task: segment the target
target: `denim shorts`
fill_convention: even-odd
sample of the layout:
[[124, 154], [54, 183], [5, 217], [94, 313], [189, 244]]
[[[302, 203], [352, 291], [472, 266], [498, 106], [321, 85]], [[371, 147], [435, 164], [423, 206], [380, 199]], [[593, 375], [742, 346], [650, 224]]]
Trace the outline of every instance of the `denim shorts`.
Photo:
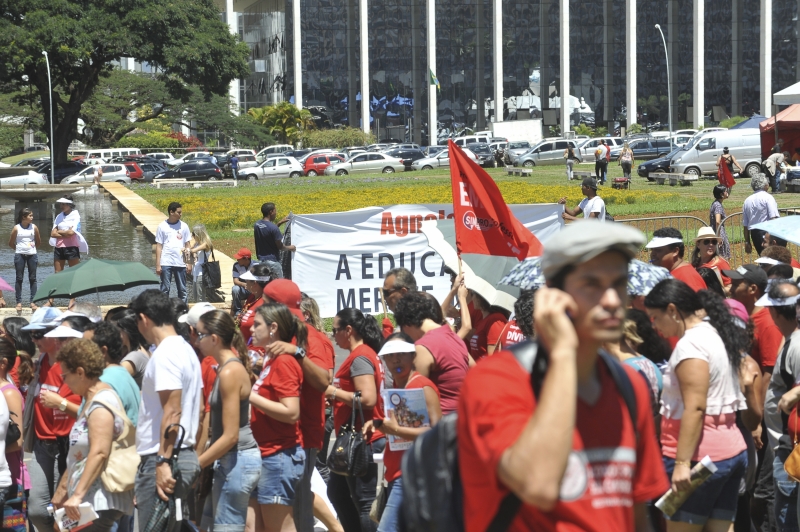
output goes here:
[[305, 453], [302, 447], [298, 446], [283, 450], [261, 459], [261, 475], [257, 487], [252, 496], [256, 498], [259, 504], [275, 504], [292, 506], [298, 485], [303, 477], [305, 465]]
[[[714, 462], [718, 470], [695, 490], [672, 517], [667, 517], [668, 520], [699, 525], [704, 525], [709, 519], [734, 522], [736, 515], [740, 485], [747, 468], [747, 451], [745, 450], [732, 458]], [[673, 472], [675, 460], [673, 458], [663, 457], [664, 466], [670, 479]]]
[[204, 530], [212, 529], [216, 532], [244, 532], [250, 495], [257, 485], [261, 474], [261, 462], [260, 449], [256, 448], [229, 452], [214, 463], [214, 470], [212, 496], [207, 498], [203, 513], [202, 525]]

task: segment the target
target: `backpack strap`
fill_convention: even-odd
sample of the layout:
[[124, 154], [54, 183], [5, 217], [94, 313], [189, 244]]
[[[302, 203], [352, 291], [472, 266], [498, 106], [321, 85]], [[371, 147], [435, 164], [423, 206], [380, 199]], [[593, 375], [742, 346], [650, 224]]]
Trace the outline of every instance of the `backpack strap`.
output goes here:
[[637, 442], [638, 440], [637, 422], [638, 418], [638, 405], [632, 383], [628, 375], [620, 363], [604, 350], [602, 350], [598, 353], [600, 359], [604, 362], [611, 376], [614, 381], [618, 391], [622, 396], [628, 410], [634, 432]]

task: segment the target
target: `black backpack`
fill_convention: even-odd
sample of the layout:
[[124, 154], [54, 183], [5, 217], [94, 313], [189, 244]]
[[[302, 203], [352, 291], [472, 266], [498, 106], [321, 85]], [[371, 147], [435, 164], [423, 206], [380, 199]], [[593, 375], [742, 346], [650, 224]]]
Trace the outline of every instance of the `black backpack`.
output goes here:
[[[459, 471], [457, 444], [457, 413], [452, 413], [442, 417], [437, 425], [417, 438], [412, 447], [405, 452], [402, 461], [403, 495], [403, 519], [404, 529], [409, 532], [463, 532], [463, 494]], [[531, 384], [537, 397], [540, 391], [547, 364], [547, 356], [537, 357], [538, 346], [535, 342], [527, 341], [509, 348], [523, 368], [531, 374]], [[637, 426], [637, 403], [632, 383], [621, 364], [602, 350], [598, 355], [607, 367], [617, 387], [625, 402], [635, 430]], [[486, 532], [503, 532], [509, 528], [522, 504], [515, 494], [509, 493], [502, 501]]]

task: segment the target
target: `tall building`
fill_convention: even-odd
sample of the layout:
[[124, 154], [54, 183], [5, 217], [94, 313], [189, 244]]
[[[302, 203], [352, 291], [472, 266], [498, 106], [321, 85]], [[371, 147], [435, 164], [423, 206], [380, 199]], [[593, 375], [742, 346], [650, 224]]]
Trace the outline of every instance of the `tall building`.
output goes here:
[[[691, 127], [718, 121], [729, 115], [773, 114], [771, 94], [798, 81], [800, 4], [795, 0], [474, 0], [217, 0], [231, 26], [251, 48], [251, 74], [231, 89], [242, 110], [286, 100], [310, 109], [331, 123], [370, 129], [382, 138], [403, 131], [410, 140], [429, 144], [429, 124], [438, 123], [439, 134], [465, 127], [483, 131], [491, 121], [543, 116], [544, 125], [588, 123], [598, 126], [668, 123], [668, 85], [671, 90], [673, 125]], [[669, 85], [665, 56], [669, 57]]]

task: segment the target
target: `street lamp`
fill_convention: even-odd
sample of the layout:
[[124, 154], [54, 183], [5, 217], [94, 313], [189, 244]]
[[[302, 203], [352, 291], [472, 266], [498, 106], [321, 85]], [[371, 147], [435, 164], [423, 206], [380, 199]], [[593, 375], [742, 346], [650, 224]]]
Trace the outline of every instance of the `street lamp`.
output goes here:
[[672, 151], [674, 142], [672, 131], [672, 107], [671, 96], [670, 73], [668, 50], [663, 32], [659, 24], [656, 24], [655, 27], [659, 32], [661, 36], [664, 47], [666, 60], [667, 76], [668, 109], [670, 140], [670, 151]]
[[46, 61], [48, 76], [50, 121], [50, 157], [51, 179], [51, 184], [54, 184], [54, 178], [55, 154], [54, 145], [53, 122], [53, 109], [52, 92], [53, 94], [48, 55], [47, 51], [42, 51]]

